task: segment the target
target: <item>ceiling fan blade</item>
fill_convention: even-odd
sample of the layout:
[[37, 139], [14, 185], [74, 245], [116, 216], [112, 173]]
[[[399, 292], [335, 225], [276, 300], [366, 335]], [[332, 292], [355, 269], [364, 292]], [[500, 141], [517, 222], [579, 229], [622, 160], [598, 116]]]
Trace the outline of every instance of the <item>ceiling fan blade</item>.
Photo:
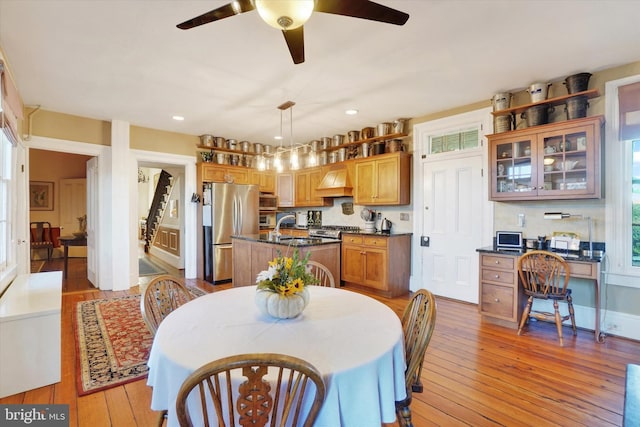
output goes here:
[[404, 25], [409, 18], [408, 14], [368, 0], [316, 0], [314, 11], [359, 18], [387, 23], [398, 25]]
[[304, 49], [304, 45], [303, 26], [298, 27], [298, 28], [291, 30], [282, 31], [283, 34], [293, 60], [294, 64], [298, 64], [305, 61]]
[[196, 17], [181, 23], [177, 25], [177, 27], [184, 30], [193, 28], [198, 26], [246, 12], [254, 10], [254, 6], [251, 0], [238, 0], [225, 5]]

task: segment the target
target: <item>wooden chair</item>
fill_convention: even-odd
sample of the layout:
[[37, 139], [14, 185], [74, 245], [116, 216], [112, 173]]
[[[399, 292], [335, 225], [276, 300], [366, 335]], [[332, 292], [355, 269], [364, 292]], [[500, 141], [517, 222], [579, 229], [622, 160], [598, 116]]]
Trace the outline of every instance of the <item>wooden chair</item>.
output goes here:
[[420, 378], [426, 350], [433, 334], [436, 318], [436, 301], [432, 293], [424, 289], [416, 291], [404, 311], [402, 318], [406, 362], [407, 366], [405, 373], [406, 391], [407, 396], [404, 400], [396, 402], [396, 410], [400, 426], [412, 427], [410, 406], [413, 392], [422, 393], [423, 387]]
[[[325, 385], [320, 373], [314, 366], [304, 360], [281, 354], [266, 353], [236, 355], [211, 362], [198, 369], [185, 380], [178, 393], [176, 401], [176, 414], [181, 427], [194, 426], [191, 414], [197, 410], [202, 412], [196, 424], [202, 426], [216, 425], [223, 426], [235, 426], [238, 419], [241, 426], [265, 427], [269, 421], [269, 426], [301, 426], [310, 427], [314, 424], [325, 397]], [[307, 415], [301, 411], [304, 396], [309, 393], [313, 400]], [[191, 398], [187, 406], [187, 399], [191, 393]], [[310, 382], [314, 383], [312, 387], [308, 387]], [[269, 372], [269, 379], [264, 378]]]
[[309, 260], [306, 265], [310, 267], [310, 273], [319, 281], [316, 285], [320, 286], [329, 287], [336, 287], [334, 278], [330, 270], [324, 265], [315, 261]]
[[47, 249], [47, 260], [50, 262], [54, 246], [52, 234], [52, 228], [50, 223], [45, 221], [41, 221], [39, 222], [30, 222], [30, 228], [31, 240], [30, 247], [32, 251], [40, 249]]
[[150, 282], [141, 299], [141, 310], [143, 318], [150, 331], [154, 334], [162, 320], [174, 310], [185, 303], [191, 300], [193, 297], [184, 284], [178, 279], [169, 275], [162, 275], [155, 278]]
[[[551, 321], [555, 322], [560, 343], [563, 347], [562, 323], [570, 318], [574, 335], [577, 334], [574, 311], [571, 294], [571, 290], [567, 288], [570, 278], [569, 266], [563, 258], [551, 252], [540, 250], [536, 250], [527, 253], [520, 257], [517, 264], [519, 276], [525, 293], [528, 297], [527, 303], [523, 312], [518, 331], [520, 336], [524, 327], [530, 317], [545, 321]], [[553, 300], [554, 313], [533, 310], [532, 307], [534, 299], [547, 300]], [[567, 301], [569, 315], [560, 315], [558, 301]]]

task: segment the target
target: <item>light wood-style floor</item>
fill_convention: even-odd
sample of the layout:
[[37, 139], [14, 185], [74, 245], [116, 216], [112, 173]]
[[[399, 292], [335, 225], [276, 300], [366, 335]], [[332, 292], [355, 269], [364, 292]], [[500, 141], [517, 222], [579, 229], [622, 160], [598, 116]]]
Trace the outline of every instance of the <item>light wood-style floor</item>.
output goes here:
[[[435, 332], [426, 354], [423, 373], [424, 393], [414, 395], [412, 409], [415, 426], [621, 426], [622, 420], [626, 363], [640, 363], [640, 343], [610, 336], [601, 345], [594, 341], [592, 331], [580, 330], [574, 339], [569, 328], [565, 328], [565, 347], [558, 347], [554, 325], [534, 323], [525, 335], [517, 336], [514, 330], [483, 322], [477, 312], [477, 306], [438, 298], [438, 311]], [[123, 292], [87, 291], [77, 290], [63, 294], [62, 321], [62, 382], [1, 399], [0, 404], [15, 403], [64, 403], [70, 405], [70, 426], [153, 426], [157, 414], [149, 409], [151, 393], [144, 380], [77, 398], [74, 335], [72, 313], [77, 301], [99, 298], [106, 298], [138, 292], [137, 287]], [[378, 298], [400, 315], [408, 300], [409, 296], [392, 299]], [[229, 285], [213, 286], [205, 282], [187, 281], [191, 284], [213, 292], [227, 289]], [[82, 276], [82, 263], [71, 263], [68, 282]], [[83, 287], [69, 284], [70, 289]], [[171, 274], [181, 275], [179, 271], [173, 270]]]

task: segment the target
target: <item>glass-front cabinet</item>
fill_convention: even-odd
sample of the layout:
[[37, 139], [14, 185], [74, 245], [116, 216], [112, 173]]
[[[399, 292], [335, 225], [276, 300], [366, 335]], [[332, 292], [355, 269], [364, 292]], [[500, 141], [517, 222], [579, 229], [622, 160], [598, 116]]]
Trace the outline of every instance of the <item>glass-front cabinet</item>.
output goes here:
[[600, 173], [600, 162], [602, 116], [595, 116], [539, 126], [515, 131], [489, 135], [491, 177], [490, 182], [490, 200], [522, 200], [601, 198]]

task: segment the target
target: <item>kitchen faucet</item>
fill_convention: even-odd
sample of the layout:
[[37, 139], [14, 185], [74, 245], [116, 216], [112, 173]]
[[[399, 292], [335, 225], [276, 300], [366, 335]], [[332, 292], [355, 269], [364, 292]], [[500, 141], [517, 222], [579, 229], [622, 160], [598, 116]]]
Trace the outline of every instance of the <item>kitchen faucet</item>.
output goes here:
[[286, 219], [290, 218], [295, 219], [295, 215], [291, 214], [289, 214], [284, 216], [279, 219], [274, 230], [270, 233], [270, 237], [274, 238], [273, 237], [277, 238], [281, 235], [279, 230], [280, 230], [281, 223]]

